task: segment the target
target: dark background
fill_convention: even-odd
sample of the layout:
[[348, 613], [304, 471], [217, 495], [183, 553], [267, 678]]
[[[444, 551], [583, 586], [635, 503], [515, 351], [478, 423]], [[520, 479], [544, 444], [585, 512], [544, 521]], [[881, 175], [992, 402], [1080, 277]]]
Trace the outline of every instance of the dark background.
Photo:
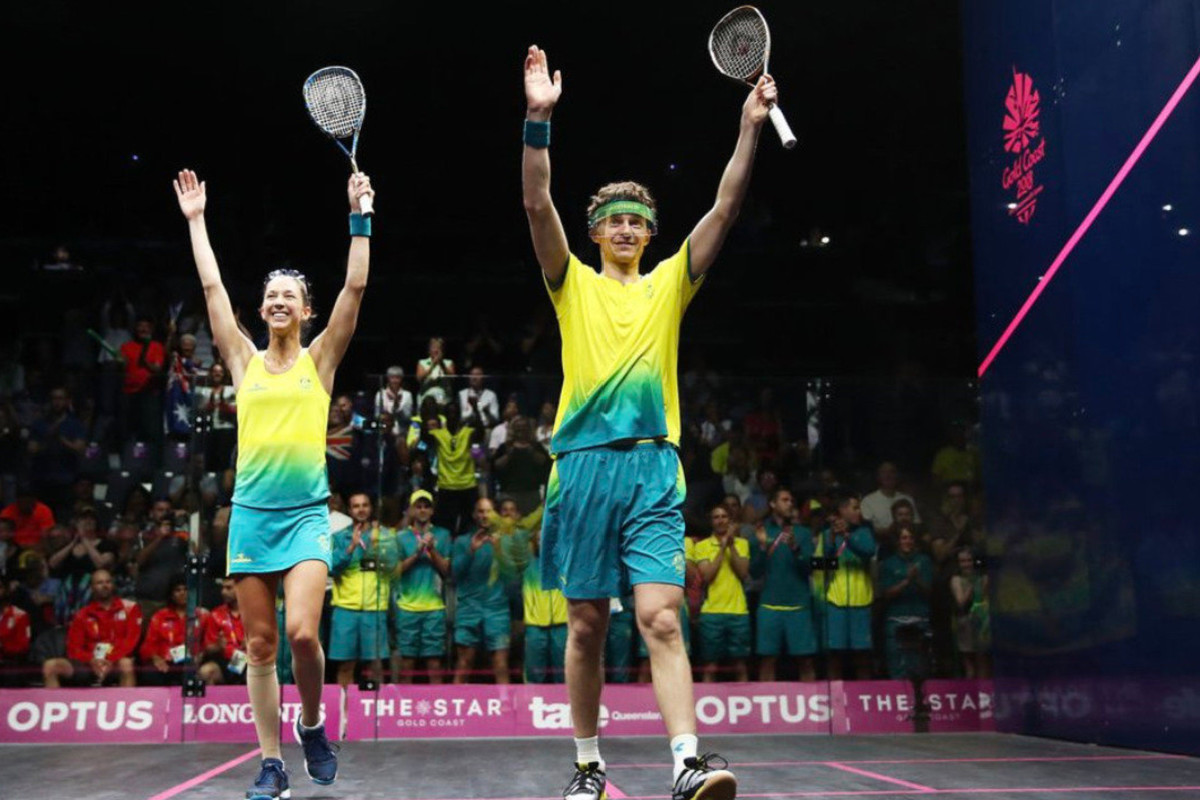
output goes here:
[[[191, 166], [209, 183], [209, 229], [236, 302], [253, 306], [265, 271], [287, 263], [314, 278], [318, 310], [327, 308], [340, 283], [345, 246], [345, 157], [308, 122], [299, 90], [306, 75], [323, 65], [348, 64], [361, 73], [369, 104], [359, 156], [379, 192], [371, 281], [357, 339], [338, 378], [351, 384], [393, 362], [412, 366], [432, 332], [463, 338], [481, 313], [511, 336], [544, 306], [520, 200], [521, 64], [526, 47], [537, 42], [565, 76], [565, 92], [554, 119], [554, 195], [576, 250], [592, 256], [582, 225], [587, 198], [603, 182], [628, 178], [646, 182], [659, 199], [663, 231], [647, 257], [650, 263], [669, 254], [709, 206], [735, 139], [745, 89], [717, 74], [707, 54], [707, 33], [730, 3], [655, 3], [626, 6], [505, 3], [468, 10], [457, 4], [325, 3], [303, 2], [159, 6], [141, 15], [108, 7], [49, 2], [6, 9], [5, 35], [32, 67], [8, 87], [0, 165], [7, 209], [0, 219], [0, 257], [9, 269], [3, 317], [26, 327], [52, 324], [46, 304], [93, 302], [115, 287], [160, 287], [158, 298], [200, 302], [186, 236], [169, 184], [176, 170]], [[785, 153], [770, 125], [764, 129], [751, 191], [741, 221], [687, 322], [686, 345], [727, 374], [890, 376], [903, 363], [938, 377], [971, 375], [973, 357], [958, 4], [939, 0], [923, 4], [767, 3], [762, 6], [774, 34], [772, 68], [800, 146]], [[48, 284], [32, 273], [63, 242], [92, 279]], [[829, 247], [802, 246], [827, 235]]]
[[[1200, 538], [1194, 504], [1200, 470], [1197, 236], [1200, 231], [1200, 91], [1193, 85], [981, 381], [984, 481], [987, 486], [999, 721], [1003, 730], [1200, 754], [1200, 581]], [[1162, 109], [1200, 54], [1200, 4], [1191, 0], [1112, 0], [1098, 5], [1034, 0], [990, 0], [967, 4], [965, 47], [980, 355], [987, 352]], [[1009, 216], [1000, 173], [1014, 158], [1002, 150], [1001, 123], [1014, 68], [1030, 75], [1040, 93], [1047, 158], [1034, 169], [1045, 190], [1027, 227]]]

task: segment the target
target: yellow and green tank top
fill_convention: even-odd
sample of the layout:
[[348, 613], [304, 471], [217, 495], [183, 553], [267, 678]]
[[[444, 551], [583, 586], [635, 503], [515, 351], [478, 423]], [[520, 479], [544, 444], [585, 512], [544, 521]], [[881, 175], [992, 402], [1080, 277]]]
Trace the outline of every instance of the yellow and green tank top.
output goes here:
[[237, 475], [233, 503], [244, 506], [263, 509], [295, 508], [327, 500], [329, 492], [325, 458], [327, 421], [330, 397], [321, 384], [315, 363], [307, 349], [303, 349], [292, 367], [283, 374], [271, 374], [266, 370], [262, 352], [256, 352], [251, 358], [237, 393], [238, 429]]

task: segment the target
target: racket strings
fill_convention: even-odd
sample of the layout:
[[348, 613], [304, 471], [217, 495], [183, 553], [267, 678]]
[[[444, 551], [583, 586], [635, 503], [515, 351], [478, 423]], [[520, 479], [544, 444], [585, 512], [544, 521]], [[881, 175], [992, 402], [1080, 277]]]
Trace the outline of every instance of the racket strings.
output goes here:
[[749, 8], [729, 15], [713, 30], [710, 41], [711, 52], [718, 69], [729, 76], [749, 81], [763, 69], [769, 44], [769, 34], [764, 20], [754, 9]]
[[361, 82], [349, 73], [331, 71], [314, 75], [303, 88], [308, 109], [314, 123], [327, 134], [339, 138], [350, 138], [361, 125], [365, 109], [365, 94]]

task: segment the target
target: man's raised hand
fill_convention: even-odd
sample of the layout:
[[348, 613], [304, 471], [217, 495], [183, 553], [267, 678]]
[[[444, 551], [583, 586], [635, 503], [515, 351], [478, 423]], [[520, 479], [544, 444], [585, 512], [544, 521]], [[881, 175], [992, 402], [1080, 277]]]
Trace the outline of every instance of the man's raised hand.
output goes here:
[[561, 72], [556, 70], [551, 78], [546, 53], [534, 45], [529, 48], [525, 61], [524, 78], [528, 118], [537, 121], [548, 120], [562, 93], [562, 79]]

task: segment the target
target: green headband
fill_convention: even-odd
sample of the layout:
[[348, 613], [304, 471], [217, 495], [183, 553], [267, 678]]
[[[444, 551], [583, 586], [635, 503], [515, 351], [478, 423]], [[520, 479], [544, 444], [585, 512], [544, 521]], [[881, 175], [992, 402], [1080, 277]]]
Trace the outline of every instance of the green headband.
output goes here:
[[655, 212], [645, 204], [632, 200], [614, 200], [599, 207], [589, 218], [589, 228], [595, 227], [600, 221], [608, 217], [623, 214], [634, 214], [642, 217], [647, 220], [652, 230], [656, 227], [656, 219]]

